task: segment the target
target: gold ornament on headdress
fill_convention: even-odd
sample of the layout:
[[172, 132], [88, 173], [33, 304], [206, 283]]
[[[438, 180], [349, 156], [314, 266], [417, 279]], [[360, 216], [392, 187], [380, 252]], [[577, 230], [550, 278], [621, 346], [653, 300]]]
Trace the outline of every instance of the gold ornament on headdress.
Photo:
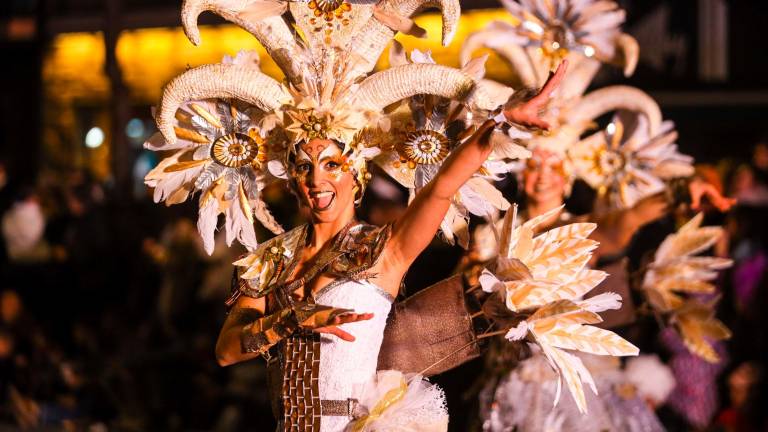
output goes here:
[[626, 114], [615, 117], [605, 130], [592, 135], [575, 145], [569, 147], [568, 152], [575, 174], [599, 192], [601, 198], [614, 208], [631, 208], [640, 200], [666, 189], [665, 180], [682, 177], [687, 177], [693, 174], [692, 158], [678, 152], [675, 142], [677, 135], [672, 122], [663, 122], [656, 133], [648, 133], [648, 122], [644, 116]]
[[240, 133], [230, 133], [220, 137], [213, 143], [211, 151], [212, 158], [220, 164], [230, 168], [238, 168], [246, 166], [253, 163], [257, 163], [266, 161], [266, 149], [263, 145], [263, 139], [255, 133], [248, 135]]
[[311, 0], [309, 4], [310, 9], [317, 9], [323, 13], [334, 13], [338, 10], [345, 4], [348, 11], [351, 5], [343, 0]]
[[400, 143], [397, 147], [398, 153], [409, 162], [420, 164], [436, 164], [441, 162], [447, 157], [450, 147], [450, 140], [443, 134], [433, 130], [423, 129], [408, 133], [405, 140]]
[[350, 25], [350, 21], [345, 15], [353, 9], [349, 2], [342, 0], [313, 0], [308, 3], [308, 7], [312, 10], [315, 16], [308, 21], [313, 27], [313, 32], [324, 32], [323, 40], [326, 45], [330, 45], [332, 41], [332, 36], [337, 25], [333, 21], [339, 21], [341, 25], [346, 26]]
[[293, 135], [295, 142], [308, 141], [312, 139], [327, 139], [329, 130], [329, 119], [325, 117], [318, 117], [312, 109], [300, 109], [298, 110], [286, 110], [286, 130]]
[[206, 251], [212, 253], [219, 214], [224, 214], [228, 222], [225, 226], [226, 239], [230, 244], [236, 239], [250, 249], [258, 246], [253, 224], [254, 215], [268, 229], [280, 234], [282, 229], [269, 213], [259, 195], [268, 180], [266, 162], [269, 158], [269, 148], [260, 134], [253, 110], [245, 109], [227, 101], [191, 101], [175, 117], [174, 130], [181, 141], [169, 146], [158, 132], [144, 146], [154, 150], [173, 150], [177, 153], [160, 162], [145, 178], [146, 184], [155, 188], [155, 201], [163, 201], [168, 205], [184, 202], [196, 192], [200, 191], [198, 226]]

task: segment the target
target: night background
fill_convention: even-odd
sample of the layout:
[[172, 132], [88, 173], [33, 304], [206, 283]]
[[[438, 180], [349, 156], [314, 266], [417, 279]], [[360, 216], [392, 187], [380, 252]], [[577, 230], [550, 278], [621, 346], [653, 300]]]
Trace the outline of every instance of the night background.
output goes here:
[[[274, 429], [260, 360], [221, 369], [214, 358], [214, 345], [224, 317], [233, 263], [245, 250], [226, 247], [221, 237], [212, 256], [204, 254], [194, 225], [197, 209], [195, 201], [171, 207], [155, 204], [142, 178], [159, 160], [141, 144], [156, 131], [151, 113], [164, 83], [187, 68], [219, 61], [222, 56], [259, 45], [253, 37], [209, 13], [201, 15], [205, 43], [195, 48], [180, 31], [180, 0], [1, 0], [0, 5], [0, 212], [3, 216], [3, 243], [0, 247], [0, 430], [246, 431]], [[732, 235], [731, 254], [755, 271], [756, 288], [745, 298], [736, 290], [723, 292], [722, 319], [735, 332], [719, 377], [719, 398], [711, 424], [704, 429], [669, 420], [668, 430], [766, 430], [764, 416], [746, 429], [726, 429], [714, 420], [731, 405], [729, 374], [747, 362], [755, 367], [754, 383], [764, 383], [768, 294], [765, 220], [768, 212], [768, 56], [764, 34], [768, 21], [768, 1], [710, 0], [618, 0], [628, 14], [623, 29], [638, 40], [641, 52], [637, 72], [626, 79], [617, 68], [603, 67], [592, 87], [623, 83], [643, 89], [660, 104], [665, 118], [676, 123], [679, 149], [710, 169], [712, 181], [741, 202], [729, 215], [719, 217]], [[483, 365], [479, 359], [435, 379], [448, 393], [452, 431], [477, 430], [475, 382]], [[405, 280], [408, 292], [414, 292], [453, 273], [462, 251], [434, 241]], [[387, 222], [405, 206], [408, 192], [399, 189], [393, 194], [369, 193], [360, 216], [372, 222]], [[20, 218], [30, 224], [35, 243], [21, 254], [12, 251], [15, 225], [5, 217], [19, 203], [32, 204], [38, 211]], [[289, 227], [301, 222], [293, 198], [283, 186], [264, 191], [279, 221]], [[464, 23], [480, 28], [502, 10], [496, 1], [463, 1]], [[436, 60], [456, 63], [462, 34], [447, 48], [440, 48], [433, 38], [412, 45], [434, 50]], [[488, 67], [489, 76], [503, 81], [507, 66], [492, 57]], [[261, 240], [270, 236], [265, 230], [256, 232]], [[768, 407], [765, 397], [752, 402]], [[514, 183], [505, 191], [514, 198]]]

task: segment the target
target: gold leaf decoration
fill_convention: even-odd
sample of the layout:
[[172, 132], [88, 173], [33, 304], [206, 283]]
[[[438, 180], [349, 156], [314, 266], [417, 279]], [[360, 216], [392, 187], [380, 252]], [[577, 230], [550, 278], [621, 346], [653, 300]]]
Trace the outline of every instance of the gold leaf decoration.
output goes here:
[[559, 208], [540, 217], [533, 219], [515, 228], [516, 206], [507, 212], [498, 242], [499, 254], [491, 271], [486, 270], [480, 278], [483, 290], [502, 296], [508, 309], [513, 312], [528, 314], [527, 318], [508, 331], [505, 337], [511, 341], [532, 340], [539, 346], [558, 376], [557, 404], [562, 383], [566, 384], [580, 411], [585, 413], [587, 409], [583, 386], [586, 382], [596, 393], [592, 377], [579, 358], [564, 350], [571, 350], [600, 355], [619, 356], [638, 355], [639, 349], [615, 333], [590, 325], [603, 322], [598, 312], [620, 307], [620, 296], [610, 293], [601, 294], [593, 301], [581, 301], [583, 296], [605, 279], [606, 273], [585, 268], [598, 242], [586, 238], [597, 227], [593, 224], [569, 224], [534, 236], [534, 229], [554, 215]]
[[444, 134], [431, 130], [419, 130], [417, 131], [409, 132], [402, 143], [397, 146], [398, 151], [402, 157], [411, 162], [418, 164], [437, 164], [443, 161], [449, 153], [450, 149], [450, 142]]
[[[587, 325], [575, 324], [557, 325], [552, 329], [536, 336], [543, 339], [553, 346], [560, 348], [580, 351], [598, 355], [607, 355], [618, 356], [637, 355], [639, 352], [638, 348], [634, 346], [613, 332], [596, 327]], [[534, 332], [537, 332], [535, 325]]]
[[716, 363], [720, 361], [717, 353], [710, 342], [730, 338], [730, 332], [723, 323], [715, 318], [714, 303], [706, 304], [698, 301], [691, 295], [707, 295], [715, 293], [716, 287], [710, 281], [716, 278], [719, 271], [732, 266], [732, 261], [724, 258], [696, 256], [713, 246], [723, 233], [722, 227], [701, 227], [704, 215], [700, 213], [664, 240], [657, 250], [643, 278], [642, 287], [650, 306], [670, 322], [680, 335], [686, 348], [692, 353], [709, 362]]

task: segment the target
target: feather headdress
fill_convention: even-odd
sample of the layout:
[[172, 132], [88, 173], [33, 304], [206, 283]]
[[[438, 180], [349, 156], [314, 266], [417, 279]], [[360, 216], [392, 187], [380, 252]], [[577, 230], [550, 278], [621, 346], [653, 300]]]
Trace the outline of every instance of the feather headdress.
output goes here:
[[[624, 22], [625, 14], [613, 0], [556, 0], [545, 2], [522, 0], [504, 0], [503, 4], [510, 13], [511, 22], [496, 22], [469, 37], [462, 48], [462, 58], [466, 61], [478, 48], [490, 48], [508, 62], [517, 73], [522, 85], [535, 88], [543, 85], [554, 62], [566, 57], [569, 62], [569, 71], [558, 89], [554, 92], [547, 111], [552, 128], [547, 134], [535, 136], [526, 142], [529, 149], [541, 148], [562, 158], [570, 180], [586, 175], [583, 164], [578, 167], [571, 156], [572, 149], [592, 149], [605, 133], [601, 131], [590, 132], [599, 116], [618, 111], [629, 112], [645, 119], [636, 130], [638, 135], [649, 137], [665, 136], [660, 109], [654, 100], [644, 92], [634, 87], [614, 85], [584, 94], [603, 63], [609, 63], [622, 67], [626, 76], [633, 74], [640, 52], [637, 43], [631, 36], [621, 32], [620, 25]], [[583, 178], [594, 187], [601, 188], [607, 180], [605, 176], [598, 178], [594, 176]]]
[[[463, 102], [429, 95], [418, 95], [403, 101], [384, 117], [385, 128], [367, 129], [360, 136], [360, 140], [374, 143], [383, 151], [374, 160], [387, 174], [409, 190], [411, 199], [434, 178], [445, 160], [463, 142], [455, 131], [448, 131], [455, 126], [462, 131], [473, 124], [474, 113]], [[530, 152], [514, 142], [508, 133], [497, 130], [492, 133], [491, 140], [494, 150], [491, 156], [471, 179], [459, 189], [452, 199], [451, 205], [441, 225], [441, 234], [451, 244], [457, 241], [464, 248], [469, 246], [468, 220], [470, 214], [482, 217], [490, 217], [509, 208], [509, 204], [492, 182], [500, 179], [512, 169], [508, 160], [530, 157]], [[435, 64], [429, 52], [414, 50], [410, 55], [410, 60], [404, 58], [392, 58], [391, 64]], [[484, 58], [479, 58], [467, 64], [462, 71], [479, 79], [484, 75]], [[519, 136], [528, 136], [524, 130], [516, 130]], [[401, 52], [397, 46], [393, 53]]]
[[612, 208], [632, 208], [639, 200], [662, 191], [667, 187], [663, 181], [681, 177], [688, 177], [694, 174], [693, 158], [678, 152], [675, 142], [678, 136], [671, 121], [662, 122], [658, 135], [652, 136], [648, 134], [647, 119], [643, 116], [626, 114], [615, 116], [606, 129], [589, 137], [568, 150], [568, 155], [576, 175], [598, 191], [601, 196], [605, 197]]
[[589, 85], [602, 63], [613, 63], [622, 67], [626, 76], [633, 74], [638, 58], [639, 50], [637, 42], [630, 36], [621, 32], [620, 27], [625, 18], [625, 13], [613, 0], [553, 0], [544, 2], [529, 0], [502, 0], [503, 4], [510, 14], [509, 21], [498, 21], [491, 23], [486, 29], [470, 34], [462, 48], [462, 61], [466, 62], [476, 50], [483, 47], [491, 49], [512, 65], [522, 85], [531, 88], [537, 88], [543, 85], [552, 66], [563, 59], [568, 59], [570, 67], [569, 73], [556, 93], [556, 97], [567, 100], [581, 95]]
[[[194, 44], [201, 43], [196, 20], [203, 11], [211, 11], [240, 26], [256, 37], [285, 74], [285, 82], [280, 82], [262, 73], [253, 61], [229, 61], [190, 69], [167, 84], [155, 116], [160, 133], [151, 139], [147, 147], [158, 150], [180, 149], [147, 177], [147, 184], [156, 187], [156, 198], [171, 203], [183, 202], [196, 190], [202, 192], [199, 227], [209, 253], [213, 245], [212, 238], [219, 214], [224, 213], [228, 240], [237, 239], [251, 249], [257, 245], [252, 227], [247, 227], [253, 216], [276, 233], [281, 231], [258, 196], [267, 182], [286, 177], [290, 156], [300, 142], [317, 137], [335, 140], [344, 145], [344, 155], [361, 188], [369, 176], [365, 167], [381, 151], [374, 140], [362, 133], [366, 128], [378, 128], [384, 119], [384, 108], [417, 95], [433, 96], [462, 103], [472, 110], [491, 112], [506, 101], [513, 90], [483, 83], [471, 72], [428, 63], [407, 63], [371, 74], [379, 56], [398, 31], [416, 35], [424, 33], [409, 18], [426, 7], [440, 8], [443, 19], [443, 43], [447, 45], [455, 31], [460, 13], [459, 0], [385, 0], [378, 2], [363, 0], [329, 0], [306, 2], [275, 0], [185, 0], [182, 10], [182, 21], [185, 32]], [[179, 123], [185, 115], [193, 119], [192, 125]]]
[[604, 293], [585, 300], [581, 298], [606, 278], [606, 273], [585, 267], [598, 243], [587, 238], [597, 225], [590, 223], [573, 223], [534, 236], [535, 229], [562, 209], [556, 208], [515, 228], [516, 209], [509, 211], [505, 217], [499, 240], [498, 256], [490, 270], [485, 270], [479, 279], [484, 291], [503, 296], [507, 309], [525, 318], [507, 332], [505, 337], [511, 341], [527, 340], [539, 347], [558, 376], [557, 394], [554, 403], [558, 402], [564, 380], [581, 413], [587, 410], [583, 387], [585, 383], [597, 394], [597, 389], [589, 372], [578, 357], [566, 351], [571, 350], [600, 355], [623, 356], [638, 355], [638, 348], [614, 333], [591, 325], [603, 322], [598, 312], [621, 307], [621, 297], [614, 293]]

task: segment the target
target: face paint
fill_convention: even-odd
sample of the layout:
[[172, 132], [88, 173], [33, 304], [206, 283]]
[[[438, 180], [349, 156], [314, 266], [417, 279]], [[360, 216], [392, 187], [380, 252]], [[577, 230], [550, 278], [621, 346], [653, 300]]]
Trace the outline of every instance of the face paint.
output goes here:
[[346, 167], [346, 160], [342, 154], [342, 150], [333, 141], [316, 139], [301, 145], [297, 151], [293, 171], [293, 176], [303, 203], [309, 207], [315, 220], [334, 220], [350, 206], [354, 207], [355, 182], [353, 176]]
[[564, 177], [566, 176], [564, 165], [562, 160], [555, 155], [542, 156], [541, 154], [534, 154], [532, 157], [526, 160], [526, 171], [542, 171], [547, 168]]
[[313, 141], [307, 144], [303, 144], [297, 151], [295, 164], [295, 168], [299, 168], [297, 173], [306, 175], [308, 168], [305, 164], [316, 165], [328, 160], [332, 161], [340, 165], [345, 164], [345, 158], [341, 156], [337, 146], [333, 142], [317, 144]]
[[567, 177], [564, 164], [562, 158], [556, 154], [543, 150], [536, 149], [531, 158], [526, 161], [526, 167], [523, 173], [524, 179], [523, 185], [527, 200], [528, 199], [539, 203], [546, 202], [552, 203], [556, 201], [562, 201], [566, 195]]

